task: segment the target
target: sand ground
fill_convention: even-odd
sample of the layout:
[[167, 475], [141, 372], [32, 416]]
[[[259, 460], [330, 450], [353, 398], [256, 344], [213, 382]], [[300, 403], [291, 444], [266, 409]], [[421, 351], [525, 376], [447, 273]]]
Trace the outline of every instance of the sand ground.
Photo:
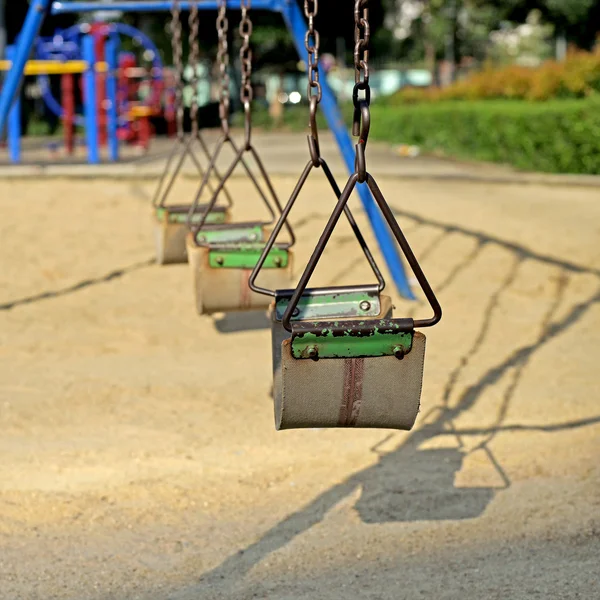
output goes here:
[[[201, 319], [194, 312], [187, 266], [155, 266], [148, 205], [154, 182], [97, 180], [0, 181], [0, 428], [0, 599], [80, 600], [305, 599], [594, 599], [600, 595], [600, 397], [598, 367], [600, 336], [600, 197], [597, 189], [435, 181], [400, 181], [384, 177], [380, 182], [444, 306], [444, 321], [429, 333], [421, 415], [413, 432], [330, 430], [275, 432], [270, 397], [270, 335], [262, 313]], [[304, 263], [330, 207], [330, 194], [318, 175], [310, 184], [293, 216], [298, 232], [297, 265]], [[318, 274], [320, 282], [359, 283], [370, 278], [348, 229], [340, 228]], [[425, 304], [396, 300], [397, 315], [429, 314]], [[295, 184], [292, 177], [277, 177], [275, 185], [284, 198]], [[231, 191], [243, 196], [248, 190], [236, 179]], [[191, 194], [192, 181], [186, 181], [180, 194]]]

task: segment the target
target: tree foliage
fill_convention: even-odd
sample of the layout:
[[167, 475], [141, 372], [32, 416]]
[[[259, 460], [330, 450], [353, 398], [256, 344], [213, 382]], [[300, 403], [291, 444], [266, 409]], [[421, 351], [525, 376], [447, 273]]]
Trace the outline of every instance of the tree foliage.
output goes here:
[[[386, 21], [396, 34], [397, 42], [401, 49], [401, 54], [411, 61], [418, 57], [424, 59], [429, 53], [430, 60], [434, 54], [437, 59], [458, 59], [462, 56], [472, 56], [478, 59], [486, 58], [490, 32], [501, 28], [505, 22], [524, 23], [532, 11], [538, 11], [544, 24], [567, 37], [568, 41], [581, 48], [590, 49], [594, 45], [600, 19], [600, 2], [596, 0], [385, 0], [387, 15]], [[410, 23], [406, 26], [407, 17]]]

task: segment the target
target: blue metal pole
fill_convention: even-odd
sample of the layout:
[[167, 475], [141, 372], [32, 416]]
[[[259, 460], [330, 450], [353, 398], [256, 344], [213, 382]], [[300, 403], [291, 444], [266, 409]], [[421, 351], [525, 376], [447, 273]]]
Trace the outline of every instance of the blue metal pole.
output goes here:
[[82, 54], [83, 58], [89, 66], [83, 76], [84, 82], [84, 111], [85, 131], [88, 153], [88, 161], [91, 165], [100, 163], [99, 148], [98, 116], [96, 78], [95, 42], [93, 35], [84, 35], [82, 42]]
[[[81, 13], [101, 11], [140, 12], [163, 12], [171, 10], [172, 1], [146, 1], [125, 0], [112, 2], [63, 2], [53, 2], [51, 14]], [[290, 0], [252, 0], [252, 8], [258, 10], [267, 10], [281, 13]], [[205, 0], [198, 3], [198, 8], [204, 10], [215, 10], [219, 7], [217, 0]], [[240, 10], [240, 0], [228, 0], [228, 8], [234, 10]], [[188, 10], [194, 2], [184, 0], [179, 3], [181, 10]]]
[[[15, 99], [9, 112], [7, 132], [9, 151], [9, 155], [11, 162], [17, 164], [21, 162], [21, 138], [22, 134], [21, 127], [21, 99], [19, 93]], [[13, 45], [6, 48], [6, 56], [8, 60], [14, 61], [16, 49]]]
[[12, 103], [19, 92], [22, 81], [25, 66], [30, 56], [34, 41], [38, 34], [45, 17], [50, 6], [51, 0], [32, 0], [22, 29], [20, 33], [18, 43], [16, 44], [15, 53], [11, 68], [6, 77], [4, 84], [0, 93], [0, 135], [4, 129]]
[[117, 85], [118, 54], [119, 46], [119, 37], [116, 33], [111, 33], [105, 45], [106, 59], [108, 66], [108, 74], [106, 84], [106, 89], [108, 105], [107, 116], [107, 131], [108, 139], [109, 159], [114, 162], [118, 161], [119, 157], [118, 124]]
[[[360, 198], [392, 277], [401, 295], [413, 301], [415, 297], [408, 282], [397, 244], [388, 226], [365, 183], [357, 186]], [[326, 78], [321, 72], [322, 96], [321, 106], [336, 140], [348, 169], [352, 174], [355, 169], [355, 149], [347, 129], [345, 125], [334, 94], [327, 82]], [[305, 45], [306, 21], [296, 1], [287, 3], [282, 15], [291, 33], [300, 56], [304, 59], [305, 51]]]

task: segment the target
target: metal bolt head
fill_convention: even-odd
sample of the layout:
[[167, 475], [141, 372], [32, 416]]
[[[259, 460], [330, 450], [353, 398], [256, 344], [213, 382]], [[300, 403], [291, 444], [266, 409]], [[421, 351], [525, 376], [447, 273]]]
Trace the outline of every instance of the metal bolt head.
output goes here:
[[250, 241], [257, 241], [258, 237], [256, 233], [252, 233], [249, 237]]
[[393, 352], [394, 350], [394, 355], [397, 359], [401, 360], [404, 358], [405, 354], [403, 347], [399, 346], [395, 346]]
[[298, 317], [300, 315], [300, 311], [299, 308], [295, 308], [293, 312], [293, 317]]
[[224, 258], [220, 256], [216, 258], [216, 263], [220, 266], [222, 266], [224, 263]]
[[201, 243], [205, 243], [206, 241], [206, 236], [202, 235], [198, 237], [198, 241]]
[[282, 261], [280, 257], [274, 259], [274, 263], [276, 267], [281, 267], [282, 265]]
[[362, 301], [359, 306], [362, 311], [369, 311], [371, 308], [371, 303], [367, 301]]
[[318, 359], [318, 351], [317, 347], [313, 346], [310, 346], [308, 349], [308, 353], [307, 351], [309, 358], [310, 358], [314, 360]]

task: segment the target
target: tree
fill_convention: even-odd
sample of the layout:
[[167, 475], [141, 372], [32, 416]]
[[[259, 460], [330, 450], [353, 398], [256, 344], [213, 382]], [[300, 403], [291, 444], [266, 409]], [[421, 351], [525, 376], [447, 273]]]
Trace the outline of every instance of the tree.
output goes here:
[[600, 19], [600, 2], [596, 0], [385, 0], [386, 24], [401, 47], [401, 53], [410, 63], [424, 60], [434, 74], [440, 60], [444, 59], [452, 65], [459, 65], [463, 56], [469, 56], [481, 61], [487, 59], [491, 32], [502, 29], [504, 22], [524, 23], [534, 10], [541, 14], [541, 25], [546, 26], [545, 31], [552, 30], [578, 46], [588, 49], [592, 47], [598, 34]]
[[544, 3], [547, 9], [549, 16], [553, 18], [557, 24], [561, 23], [572, 25], [586, 19], [593, 6], [596, 4], [596, 0], [545, 0]]

